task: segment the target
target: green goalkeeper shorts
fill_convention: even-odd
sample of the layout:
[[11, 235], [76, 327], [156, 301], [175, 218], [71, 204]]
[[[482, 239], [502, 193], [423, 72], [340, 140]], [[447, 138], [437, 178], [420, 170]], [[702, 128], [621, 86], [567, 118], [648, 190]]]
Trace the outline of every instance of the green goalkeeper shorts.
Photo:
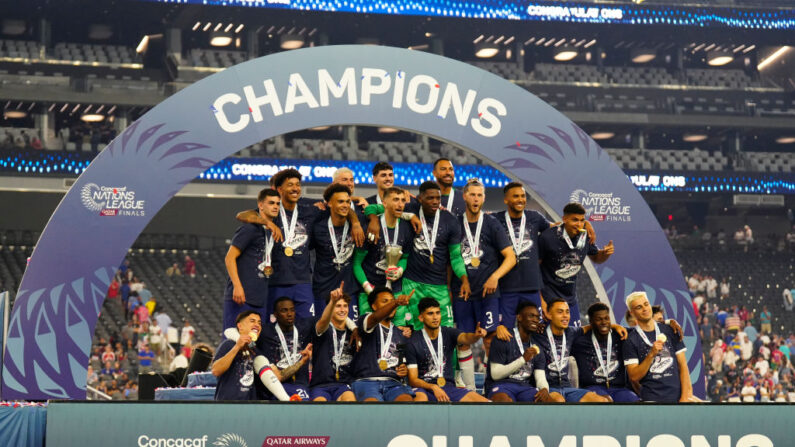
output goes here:
[[449, 291], [447, 285], [437, 285], [421, 283], [413, 281], [407, 278], [403, 278], [401, 294], [410, 294], [413, 289], [414, 291], [408, 306], [399, 306], [393, 321], [395, 325], [402, 326], [411, 326], [415, 330], [421, 330], [423, 325], [419, 318], [418, 304], [421, 299], [428, 297], [436, 299], [440, 303], [442, 317], [441, 326], [446, 327], [454, 327], [453, 309]]

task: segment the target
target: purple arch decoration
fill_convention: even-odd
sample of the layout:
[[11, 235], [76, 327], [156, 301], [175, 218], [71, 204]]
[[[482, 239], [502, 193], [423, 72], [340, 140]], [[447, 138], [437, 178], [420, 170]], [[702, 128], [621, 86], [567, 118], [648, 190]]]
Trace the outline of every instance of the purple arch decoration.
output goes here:
[[92, 162], [59, 204], [39, 240], [24, 276], [12, 313], [3, 370], [2, 391], [3, 399], [85, 399], [86, 370], [93, 332], [112, 275], [141, 231], [161, 207], [185, 185], [226, 156], [256, 142], [287, 132], [324, 125], [354, 124], [397, 127], [448, 141], [477, 152], [507, 174], [529, 185], [552, 214], [572, 199], [584, 201], [596, 223], [600, 241], [615, 240], [616, 253], [608, 263], [595, 266], [616, 316], [625, 313], [623, 297], [633, 290], [646, 290], [654, 304], [660, 304], [683, 325], [695, 394], [704, 395], [702, 358], [692, 306], [678, 264], [659, 225], [641, 196], [610, 157], [574, 123], [526, 90], [471, 65], [431, 54], [387, 47], [355, 46], [326, 46], [274, 54], [235, 66], [202, 80], [165, 100], [125, 130]]

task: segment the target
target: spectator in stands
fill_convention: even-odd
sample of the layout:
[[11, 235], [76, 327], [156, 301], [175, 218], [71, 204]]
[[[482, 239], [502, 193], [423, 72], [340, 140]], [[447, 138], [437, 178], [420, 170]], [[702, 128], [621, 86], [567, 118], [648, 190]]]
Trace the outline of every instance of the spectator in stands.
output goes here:
[[707, 276], [706, 293], [706, 297], [711, 300], [717, 299], [718, 289], [718, 285], [717, 281], [712, 275]]
[[94, 370], [92, 366], [89, 365], [87, 369], [87, 384], [91, 386], [92, 386], [97, 383], [99, 379], [97, 374]]
[[41, 141], [38, 137], [34, 135], [30, 142], [30, 147], [35, 150], [41, 150], [43, 149], [43, 145]]
[[759, 314], [760, 320], [760, 327], [761, 331], [768, 334], [772, 332], [772, 313], [768, 310], [767, 305], [763, 306], [763, 311]]
[[109, 286], [109, 288], [107, 294], [107, 298], [110, 299], [114, 299], [118, 297], [119, 295], [119, 291], [120, 285], [116, 278], [114, 278]]
[[177, 276], [181, 276], [182, 273], [178, 263], [173, 263], [170, 267], [166, 269], [166, 274], [168, 277]]
[[724, 328], [728, 317], [728, 313], [726, 309], [727, 308], [720, 308], [716, 315], [717, 321], [721, 328]]
[[153, 370], [153, 361], [155, 357], [154, 353], [149, 348], [148, 344], [144, 344], [141, 349], [138, 353], [139, 365], [139, 373], [146, 373]]
[[180, 340], [179, 329], [171, 325], [170, 324], [166, 332], [166, 337], [167, 341], [171, 348], [175, 352], [180, 352]]
[[112, 362], [116, 360], [116, 356], [112, 349], [112, 345], [108, 344], [106, 345], [105, 345], [103, 353], [102, 352], [101, 360], [103, 364], [110, 362]]
[[125, 319], [128, 319], [130, 310], [129, 305], [130, 288], [129, 283], [126, 278], [121, 280], [120, 289], [119, 290], [122, 302], [122, 306], [124, 307], [125, 311]]
[[133, 311], [134, 311], [137, 317], [139, 322], [143, 324], [144, 323], [149, 321], [149, 311], [147, 307], [142, 303], [140, 297], [136, 297], [136, 305]]
[[190, 258], [191, 257], [186, 255], [184, 260], [183, 271], [186, 275], [188, 275], [192, 278], [196, 277], [196, 268], [195, 261], [194, 261]]
[[186, 318], [183, 327], [181, 331], [180, 343], [181, 347], [191, 346], [192, 345], [195, 332], [194, 328]]
[[150, 346], [155, 355], [160, 355], [162, 352], [162, 344], [163, 342], [162, 331], [156, 319], [153, 319], [149, 327], [148, 333]]
[[738, 315], [736, 311], [732, 311], [732, 312], [725, 321], [725, 327], [728, 332], [733, 336], [739, 332], [741, 328], [741, 320]]
[[178, 355], [176, 355], [169, 366], [169, 372], [172, 372], [177, 369], [183, 368], [187, 368], [189, 364], [189, 360], [190, 350], [189, 348], [184, 348], [180, 350]]
[[699, 328], [701, 340], [703, 345], [709, 345], [713, 337], [712, 327], [707, 316], [705, 315], [700, 318]]
[[712, 349], [710, 351], [710, 356], [712, 368], [717, 371], [721, 371], [723, 363], [724, 355], [724, 343], [721, 339], [717, 339], [713, 345]]
[[145, 285], [137, 276], [133, 276], [133, 277], [130, 283], [130, 291], [133, 292], [140, 293], [140, 290], [144, 288], [146, 286]]
[[687, 282], [688, 288], [691, 294], [691, 296], [695, 296], [697, 292], [700, 281], [699, 275], [697, 274], [692, 274], [687, 280]]
[[757, 395], [757, 391], [753, 384], [753, 380], [746, 380], [741, 392], [742, 396], [742, 401], [747, 403], [748, 402], [755, 402]]
[[785, 310], [788, 311], [793, 311], [793, 307], [795, 307], [795, 304], [793, 300], [793, 294], [791, 289], [785, 287], [783, 293], [783, 305]]
[[745, 251], [747, 252], [750, 245], [752, 245], [754, 242], [753, 232], [749, 225], [745, 225], [743, 228], [744, 237], [745, 243]]
[[2, 140], [2, 144], [0, 144], [0, 147], [2, 147], [2, 149], [13, 149], [14, 145], [14, 141], [13, 137], [9, 131], [5, 131], [5, 136]]
[[720, 293], [721, 297], [728, 297], [728, 296], [730, 292], [730, 285], [725, 277], [721, 280], [720, 287]]

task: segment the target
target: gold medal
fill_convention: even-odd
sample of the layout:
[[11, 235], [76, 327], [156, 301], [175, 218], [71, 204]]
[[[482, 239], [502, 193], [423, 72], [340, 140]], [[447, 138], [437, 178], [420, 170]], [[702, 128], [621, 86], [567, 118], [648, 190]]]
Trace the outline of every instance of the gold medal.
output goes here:
[[293, 248], [288, 246], [284, 248], [284, 254], [289, 257], [292, 257], [294, 253], [294, 252]]
[[442, 377], [438, 377], [437, 380], [437, 385], [441, 387], [444, 387], [446, 383], [446, 380]]
[[339, 369], [338, 371], [337, 369], [335, 376], [336, 376], [336, 380], [339, 381], [340, 379]]
[[263, 272], [267, 277], [270, 277], [273, 273], [273, 267], [269, 266], [265, 266], [267, 267], [264, 267]]
[[474, 267], [478, 267], [480, 264], [480, 260], [478, 257], [475, 257], [471, 258], [471, 265]]
[[382, 359], [379, 360], [378, 364], [380, 369], [384, 371], [388, 369], [388, 364], [387, 360], [382, 358]]
[[434, 262], [434, 257], [432, 253], [430, 256], [430, 263], [433, 264]]

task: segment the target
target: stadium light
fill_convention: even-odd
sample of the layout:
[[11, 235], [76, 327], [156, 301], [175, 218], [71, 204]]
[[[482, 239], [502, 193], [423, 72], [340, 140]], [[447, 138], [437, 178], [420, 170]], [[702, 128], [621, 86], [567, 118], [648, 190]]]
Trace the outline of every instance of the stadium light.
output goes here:
[[758, 64], [757, 68], [760, 72], [762, 70], [778, 59], [792, 48], [788, 46], [783, 46], [777, 50]]
[[705, 134], [695, 133], [686, 133], [683, 137], [683, 141], [686, 142], [692, 142], [690, 143], [700, 142], [705, 140], [709, 137]]
[[305, 42], [303, 37], [299, 35], [295, 34], [285, 34], [281, 36], [281, 41], [280, 45], [282, 49], [289, 50], [297, 49], [302, 47]]
[[776, 143], [781, 144], [790, 144], [795, 143], [795, 136], [783, 136], [776, 139]]
[[231, 45], [233, 39], [231, 34], [226, 32], [212, 32], [210, 35], [210, 45], [218, 47]]
[[397, 128], [389, 127], [379, 127], [378, 130], [379, 133], [385, 134], [396, 133], [399, 131]]
[[648, 63], [656, 58], [656, 51], [652, 49], [644, 48], [636, 48], [631, 50], [630, 54], [632, 62], [639, 64]]
[[140, 42], [136, 48], [136, 53], [141, 54], [145, 52], [148, 46], [149, 40], [149, 35], [145, 35]]
[[319, 126], [308, 129], [311, 131], [324, 131], [329, 129], [331, 127], [329, 126]]
[[23, 118], [27, 116], [27, 112], [20, 110], [6, 110], [4, 113], [5, 118], [10, 119], [16, 119]]
[[595, 140], [607, 140], [612, 138], [616, 135], [615, 134], [614, 132], [604, 131], [598, 131], [590, 134], [591, 138]]
[[562, 62], [569, 61], [575, 58], [578, 54], [577, 49], [573, 47], [564, 45], [554, 49], [553, 56], [556, 61], [560, 61]]
[[94, 122], [100, 122], [104, 120], [104, 115], [98, 114], [85, 114], [81, 116], [81, 120], [85, 122], [93, 123]]
[[725, 51], [711, 51], [707, 53], [707, 61], [708, 65], [713, 66], [722, 66], [727, 64], [734, 60], [733, 52]]
[[490, 42], [481, 41], [476, 44], [475, 49], [475, 56], [479, 58], [490, 58], [495, 56], [499, 53], [499, 48], [497, 44]]

